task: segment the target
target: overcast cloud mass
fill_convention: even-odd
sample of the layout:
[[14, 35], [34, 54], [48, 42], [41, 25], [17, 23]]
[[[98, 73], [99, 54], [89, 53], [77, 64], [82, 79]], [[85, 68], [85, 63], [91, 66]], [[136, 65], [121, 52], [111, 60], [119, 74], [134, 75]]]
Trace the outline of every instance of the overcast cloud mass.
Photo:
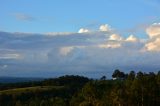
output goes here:
[[82, 28], [76, 33], [71, 33], [67, 32], [55, 33], [51, 32], [43, 34], [29, 33], [23, 33], [17, 32], [13, 33], [5, 32], [0, 32], [0, 76], [15, 76], [48, 77], [57, 76], [67, 74], [77, 74], [97, 77], [103, 75], [110, 76], [114, 69], [119, 69], [127, 72], [131, 70], [140, 71], [152, 71], [157, 72], [160, 68], [160, 23], [155, 23], [145, 28], [147, 39], [137, 38], [138, 35], [129, 35], [126, 37], [116, 32], [110, 25], [106, 24], [100, 25], [98, 30], [92, 31], [86, 28]]

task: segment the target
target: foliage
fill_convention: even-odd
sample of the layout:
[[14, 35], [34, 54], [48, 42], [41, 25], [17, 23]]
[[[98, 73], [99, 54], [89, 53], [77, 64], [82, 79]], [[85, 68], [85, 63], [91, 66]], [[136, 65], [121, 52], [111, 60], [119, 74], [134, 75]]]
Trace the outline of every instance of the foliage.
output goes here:
[[152, 72], [148, 73], [146, 73], [140, 72], [136, 73], [133, 71], [129, 72], [129, 74], [125, 74], [124, 72], [117, 70], [115, 70], [112, 76], [117, 79], [111, 80], [113, 79], [107, 80], [105, 76], [103, 76], [98, 80], [89, 79], [85, 77], [79, 76], [68, 75], [57, 78], [49, 79], [43, 80], [45, 81], [33, 82], [24, 83], [8, 84], [0, 84], [0, 106], [159, 106], [160, 104], [160, 71], [156, 74]]

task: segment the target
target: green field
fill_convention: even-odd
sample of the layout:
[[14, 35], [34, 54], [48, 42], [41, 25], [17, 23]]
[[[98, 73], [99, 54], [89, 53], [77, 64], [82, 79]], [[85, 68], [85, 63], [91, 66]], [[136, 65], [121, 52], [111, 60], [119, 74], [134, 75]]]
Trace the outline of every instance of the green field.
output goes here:
[[21, 93], [31, 92], [40, 91], [45, 91], [55, 89], [60, 89], [64, 87], [62, 86], [37, 86], [33, 87], [29, 87], [21, 88], [12, 89], [4, 90], [0, 91], [0, 95], [5, 93], [6, 94], [13, 94], [16, 93], [14, 94]]

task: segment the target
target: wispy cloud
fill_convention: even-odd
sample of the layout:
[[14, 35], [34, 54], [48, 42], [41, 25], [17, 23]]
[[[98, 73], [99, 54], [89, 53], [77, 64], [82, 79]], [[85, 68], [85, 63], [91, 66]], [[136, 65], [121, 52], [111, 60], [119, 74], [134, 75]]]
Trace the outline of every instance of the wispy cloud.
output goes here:
[[0, 59], [19, 59], [20, 57], [20, 55], [18, 54], [0, 54]]
[[21, 13], [14, 13], [13, 15], [17, 20], [26, 21], [34, 21], [36, 19], [32, 16], [27, 14]]
[[23, 56], [16, 51], [12, 49], [0, 49], [0, 61], [2, 59], [3, 60], [7, 60], [14, 59], [18, 60], [16, 59], [21, 59], [22, 57]]

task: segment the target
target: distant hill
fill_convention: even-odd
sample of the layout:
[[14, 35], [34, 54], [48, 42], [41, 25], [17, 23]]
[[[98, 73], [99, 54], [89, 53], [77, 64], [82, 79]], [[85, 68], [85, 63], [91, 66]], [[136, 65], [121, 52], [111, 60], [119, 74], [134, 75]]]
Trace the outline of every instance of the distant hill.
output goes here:
[[0, 77], [0, 83], [11, 83], [24, 82], [36, 81], [40, 81], [45, 79], [43, 78], [31, 78], [27, 77], [29, 78], [16, 77]]

